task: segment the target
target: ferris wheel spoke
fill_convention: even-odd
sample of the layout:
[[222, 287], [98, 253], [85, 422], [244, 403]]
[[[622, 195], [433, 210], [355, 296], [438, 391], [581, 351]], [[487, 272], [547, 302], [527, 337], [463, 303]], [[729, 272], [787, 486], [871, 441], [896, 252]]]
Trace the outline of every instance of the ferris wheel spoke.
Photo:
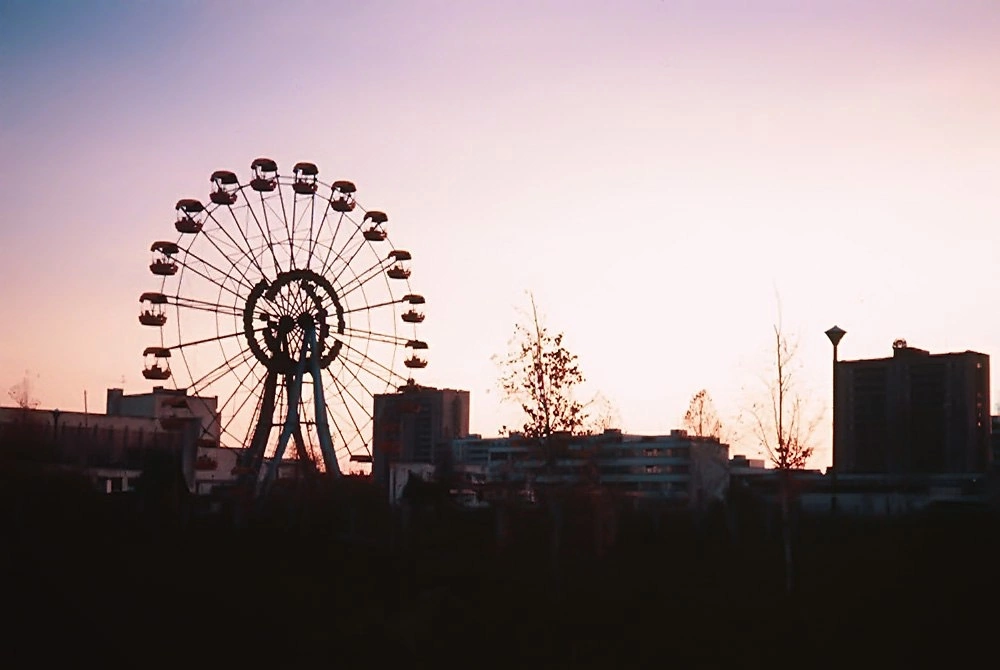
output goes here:
[[311, 261], [316, 248], [316, 244], [321, 234], [323, 226], [327, 218], [327, 215], [330, 210], [331, 203], [329, 199], [325, 198], [326, 203], [323, 214], [320, 221], [319, 226], [314, 229], [315, 209], [315, 197], [313, 197], [311, 206], [310, 223], [310, 231], [306, 265], [307, 269], [311, 268]]
[[[283, 228], [287, 240], [290, 236], [287, 224], [287, 218], [284, 214], [284, 205], [281, 187], [276, 189], [278, 198], [281, 202], [281, 213], [272, 204], [274, 199], [274, 195], [266, 197], [262, 197], [262, 209], [265, 216], [265, 223], [272, 234], [272, 239], [276, 239], [280, 247], [281, 240], [273, 237], [274, 234], [281, 233]], [[274, 221], [272, 223], [271, 217], [266, 216], [269, 210], [273, 216]]]
[[[189, 247], [185, 252], [185, 257], [189, 257], [193, 258], [201, 263], [205, 266], [219, 273], [228, 279], [232, 279], [234, 283], [240, 286], [244, 286], [248, 289], [253, 290], [253, 284], [246, 277], [244, 273], [243, 276], [245, 283], [239, 282], [237, 278], [232, 275], [232, 269], [228, 272], [226, 272], [192, 252]], [[232, 264], [232, 268], [236, 268], [236, 264]], [[189, 264], [185, 267], [192, 267]], [[222, 257], [225, 258], [225, 253]]]
[[260, 386], [264, 390], [257, 395], [251, 394], [244, 400], [243, 407], [248, 402], [250, 397], [257, 397], [256, 406], [250, 418], [242, 444], [249, 449], [248, 459], [253, 467], [258, 469], [266, 451], [267, 443], [273, 425], [273, 421], [276, 397], [276, 385], [277, 373], [269, 370]]
[[[275, 272], [280, 274], [282, 270], [281, 265], [278, 260], [274, 248], [274, 243], [272, 237], [272, 233], [269, 220], [267, 214], [268, 207], [262, 191], [259, 194], [260, 205], [264, 220], [262, 233], [266, 235], [267, 245], [271, 253], [275, 266]], [[260, 221], [256, 214], [256, 211], [250, 205], [248, 200], [248, 206], [256, 221], [260, 227]]]
[[[349, 459], [358, 454], [364, 454], [370, 457], [371, 453], [368, 443], [364, 441], [362, 434], [356, 434], [350, 440], [342, 446], [334, 450], [337, 455], [338, 461], [346, 455]], [[366, 421], [364, 425], [364, 432], [371, 426], [371, 421]]]
[[[390, 385], [389, 381], [372, 372], [372, 371], [357, 364], [353, 361], [347, 359], [341, 363], [351, 378], [367, 395], [370, 400], [374, 400], [375, 394], [365, 383], [361, 378], [360, 371], [375, 379]], [[367, 412], [367, 408], [371, 405], [367, 403], [363, 404], [355, 399], [361, 409]], [[356, 369], [349, 369], [348, 363], [354, 365]], [[346, 388], [346, 384], [342, 383]]]
[[356, 403], [360, 405], [363, 412], [366, 411], [364, 406], [359, 403], [345, 386], [334, 376], [331, 378], [338, 393], [343, 403], [343, 407], [347, 412], [348, 417], [353, 425], [357, 435], [362, 435], [362, 428], [358, 425], [357, 421], [354, 417], [354, 413], [350, 410], [350, 405], [345, 397], [345, 393], [349, 397]]
[[[340, 425], [329, 403], [327, 403], [325, 407], [325, 411], [330, 424], [332, 425], [340, 439], [341, 447], [342, 448], [347, 445], [349, 441]], [[335, 446], [334, 451], [339, 451], [339, 449]]]
[[326, 254], [320, 268], [320, 274], [326, 275], [333, 251], [339, 231], [344, 220], [347, 216], [342, 211], [339, 215], [336, 226], [334, 230], [333, 235], [330, 239], [328, 244], [323, 244], [326, 248]]
[[[270, 251], [274, 264], [275, 272], [280, 272], [280, 266], [275, 255], [269, 232], [265, 232], [256, 211], [252, 205], [250, 200], [244, 192], [246, 186], [240, 185], [239, 189], [243, 196], [248, 211], [261, 235], [261, 240]], [[246, 233], [243, 232], [232, 205], [229, 205], [228, 208], [238, 229], [240, 229], [246, 239]], [[263, 278], [268, 276], [261, 270]], [[261, 200], [263, 203], [263, 194], [260, 194]], [[247, 240], [249, 246], [249, 240]]]
[[[230, 316], [241, 316], [243, 311], [234, 306], [232, 307], [226, 305], [180, 296], [167, 296], [168, 304], [180, 308], [203, 311]], [[173, 302], [169, 302], [172, 298]]]
[[390, 258], [378, 262], [367, 268], [360, 273], [355, 274], [354, 278], [340, 285], [340, 298], [342, 299], [361, 288], [366, 284], [376, 278], [382, 276], [388, 265], [391, 265], [392, 259]]
[[207, 280], [221, 289], [226, 291], [234, 296], [239, 300], [243, 300], [245, 297], [225, 284], [203, 272], [197, 268], [187, 263], [183, 260], [178, 259], [177, 263], [186, 270], [189, 270], [195, 274]]
[[[245, 363], [249, 363], [249, 357], [244, 357], [241, 355], [230, 360], [221, 367], [217, 368], [214, 373], [209, 373], [201, 377], [198, 381], [198, 386], [207, 389], [224, 379], [231, 374], [237, 374], [236, 369]], [[252, 369], [254, 365], [250, 364]]]
[[[310, 257], [312, 240], [315, 221], [315, 205], [316, 195], [302, 196], [309, 199], [308, 206], [303, 208], [301, 213], [295, 216], [293, 206], [293, 213], [292, 230], [295, 252], [304, 256], [302, 263], [299, 263], [299, 267], [308, 269], [310, 264]], [[298, 227], [298, 235], [302, 234], [307, 222], [308, 218], [308, 236], [303, 239], [298, 239], [296, 229]]]
[[[263, 270], [255, 256], [251, 256], [251, 250], [249, 240], [244, 240], [248, 243], [246, 250], [240, 245], [224, 227], [220, 226], [211, 213], [209, 215], [216, 224], [216, 228], [222, 231], [232, 244], [234, 249], [242, 255], [260, 274], [262, 278], [267, 279], [267, 275]], [[222, 249], [217, 241], [211, 237], [209, 228], [203, 228], [202, 233], [219, 252], [226, 258], [226, 254]], [[248, 284], [253, 285], [254, 283], [247, 277], [246, 273], [233, 262], [233, 266], [238, 270]]]
[[[210, 232], [208, 228], [203, 227], [200, 234], [206, 239], [219, 254], [221, 258], [226, 260], [230, 266], [230, 270], [226, 274], [227, 277], [231, 276], [234, 270], [240, 275], [247, 286], [252, 287], [254, 283], [247, 276], [243, 268], [224, 251], [217, 241], [211, 237]], [[187, 253], [195, 257], [190, 251], [190, 246]], [[237, 245], [236, 250], [243, 251]]]
[[[342, 268], [337, 272], [332, 281], [336, 285], [345, 271], [350, 268], [351, 264], [360, 252], [367, 245], [363, 238], [353, 252], [350, 257], [344, 264]], [[342, 258], [342, 254], [347, 248], [346, 244], [340, 255], [339, 253], [337, 258]], [[323, 273], [334, 271], [332, 266]], [[358, 231], [362, 230], [359, 226]], [[348, 246], [351, 240], [348, 240]]]
[[[263, 394], [256, 394], [252, 392], [248, 392], [246, 397], [222, 427], [221, 432], [233, 438], [240, 446], [244, 448], [248, 446], [250, 441], [250, 434], [257, 422], [256, 420], [261, 412], [261, 406], [263, 402]], [[248, 426], [245, 435], [241, 436], [233, 432], [230, 428], [232, 424], [241, 414], [251, 398], [257, 398], [257, 405], [253, 414], [249, 416]], [[262, 378], [257, 377], [258, 381]]]
[[398, 299], [362, 306], [343, 310], [343, 314], [348, 314], [371, 310], [392, 305], [401, 304], [407, 301], [403, 298]]
[[193, 380], [189, 386], [201, 390], [205, 390], [217, 381], [219, 373], [226, 374], [230, 372], [234, 372], [236, 367], [245, 363], [253, 356], [252, 351], [245, 349], [238, 354], [232, 357], [224, 359], [222, 363], [213, 368], [196, 380]]
[[[359, 453], [363, 453], [370, 458], [372, 456], [371, 451], [367, 443], [361, 442], [360, 449], [349, 446], [343, 447], [337, 450], [339, 455], [346, 454], [349, 458]], [[366, 426], [371, 424], [369, 422]]]
[[[293, 234], [289, 228], [289, 222], [286, 211], [285, 203], [283, 195], [284, 189], [279, 186], [277, 189], [281, 208], [281, 213], [280, 217], [284, 225], [285, 230], [290, 249], [290, 257], [289, 261], [290, 265], [290, 269], [294, 269], [295, 265], [294, 252], [292, 251], [293, 245]], [[294, 230], [294, 222], [293, 220], [292, 225]], [[294, 196], [293, 198], [293, 208], [294, 206]]]
[[[293, 192], [292, 199], [291, 232], [289, 238], [289, 245], [292, 250], [293, 266], [294, 268], [295, 232], [297, 220], [297, 211], [298, 195]], [[284, 211], [284, 203], [282, 200], [282, 206]]]
[[245, 250], [215, 216], [213, 211], [208, 211], [208, 216], [215, 224], [229, 239], [237, 250], [256, 267], [262, 278], [267, 279], [267, 275], [260, 264], [255, 255], [252, 254], [253, 249], [247, 236], [236, 217], [232, 205], [226, 205], [227, 208], [234, 222], [235, 227], [240, 234], [246, 244]]
[[407, 338], [391, 334], [374, 332], [373, 331], [345, 326], [344, 333], [352, 336], [356, 336], [360, 339], [365, 339], [375, 342], [398, 345], [407, 343]]
[[304, 311], [309, 311], [308, 306], [312, 299], [304, 290], [292, 296], [291, 304], [294, 313], [301, 313]]
[[[407, 379], [379, 361], [371, 357], [365, 352], [350, 346], [348, 343], [341, 340], [343, 344], [341, 355], [345, 362], [350, 362], [354, 365], [388, 384], [392, 384], [393, 376], [404, 381]], [[344, 350], [351, 352], [360, 357], [361, 362], [352, 360], [344, 354]], [[374, 368], [389, 373], [389, 378], [382, 377], [373, 372], [371, 368]], [[367, 367], [362, 363], [367, 362], [371, 367]]]
[[[171, 351], [177, 350], [206, 343], [228, 339], [245, 335], [247, 331], [241, 330], [236, 332], [216, 336], [193, 341], [180, 343], [166, 348]], [[267, 329], [266, 327], [261, 327], [250, 331], [251, 334], [259, 333]]]
[[[248, 367], [247, 373], [243, 376], [223, 403], [217, 406], [216, 411], [208, 427], [203, 427], [202, 431], [202, 435], [206, 434], [212, 426], [217, 426], [221, 434], [228, 426], [228, 422], [224, 425], [222, 424], [221, 417], [223, 413], [239, 392], [241, 390], [247, 391], [249, 399], [253, 394], [246, 385], [246, 383], [250, 376], [255, 374], [255, 368], [252, 365]], [[195, 385], [193, 388], [193, 395], [203, 395], [204, 390]], [[236, 412], [231, 416], [236, 417], [246, 403], [246, 399]], [[211, 385], [207, 383], [206, 388]]]
[[[231, 307], [217, 302], [212, 302], [208, 300], [201, 300], [180, 295], [167, 296], [167, 304], [176, 307], [183, 307], [186, 309], [197, 309], [229, 315], [232, 309], [232, 315], [239, 315], [243, 314], [243, 310], [235, 306]], [[169, 302], [172, 298], [173, 302]]]

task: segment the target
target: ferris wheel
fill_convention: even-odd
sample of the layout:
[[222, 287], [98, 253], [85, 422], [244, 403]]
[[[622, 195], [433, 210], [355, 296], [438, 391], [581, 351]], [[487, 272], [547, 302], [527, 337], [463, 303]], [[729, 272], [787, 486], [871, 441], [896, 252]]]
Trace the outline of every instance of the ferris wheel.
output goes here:
[[145, 348], [143, 377], [187, 389], [187, 397], [216, 398], [202, 426], [201, 439], [212, 444], [240, 448], [239, 474], [260, 484], [272, 481], [283, 458], [294, 457], [307, 467], [339, 475], [353, 463], [370, 463], [374, 396], [414, 382], [410, 374], [428, 364], [422, 353], [428, 345], [416, 336], [424, 298], [409, 289], [411, 253], [390, 245], [385, 212], [363, 209], [355, 199], [356, 187], [351, 181], [321, 182], [316, 164], [296, 163], [290, 176], [279, 175], [276, 161], [261, 157], [252, 162], [249, 182], [242, 182], [233, 171], [214, 171], [209, 203], [189, 198], [176, 202], [176, 239], [153, 242], [150, 272], [162, 281], [158, 291], [141, 293], [139, 323], [158, 331], [159, 344]]

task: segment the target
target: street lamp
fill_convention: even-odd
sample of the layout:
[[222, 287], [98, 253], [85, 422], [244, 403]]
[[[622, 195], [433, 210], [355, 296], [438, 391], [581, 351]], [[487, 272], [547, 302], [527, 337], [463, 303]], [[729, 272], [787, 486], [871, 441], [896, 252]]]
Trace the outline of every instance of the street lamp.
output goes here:
[[832, 382], [833, 386], [832, 415], [832, 446], [833, 456], [831, 468], [831, 487], [832, 491], [831, 502], [831, 511], [835, 512], [837, 507], [836, 487], [837, 481], [836, 456], [837, 454], [837, 413], [836, 406], [837, 384], [838, 354], [838, 346], [846, 331], [835, 325], [825, 332], [833, 346], [833, 369]]

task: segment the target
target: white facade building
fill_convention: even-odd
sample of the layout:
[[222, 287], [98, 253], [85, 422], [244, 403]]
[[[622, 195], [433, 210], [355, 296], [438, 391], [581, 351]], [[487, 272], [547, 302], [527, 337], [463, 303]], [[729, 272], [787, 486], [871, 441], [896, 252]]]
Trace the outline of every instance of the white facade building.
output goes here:
[[690, 436], [683, 430], [672, 431], [669, 435], [653, 436], [625, 435], [615, 429], [596, 436], [558, 436], [552, 440], [560, 445], [546, 457], [536, 443], [518, 436], [484, 439], [477, 436], [452, 441], [453, 458], [456, 468], [493, 482], [503, 481], [524, 482], [526, 489], [545, 484], [571, 483], [591, 479], [613, 488], [624, 496], [639, 499], [671, 501], [696, 506], [724, 500], [729, 486], [728, 446], [716, 439]]

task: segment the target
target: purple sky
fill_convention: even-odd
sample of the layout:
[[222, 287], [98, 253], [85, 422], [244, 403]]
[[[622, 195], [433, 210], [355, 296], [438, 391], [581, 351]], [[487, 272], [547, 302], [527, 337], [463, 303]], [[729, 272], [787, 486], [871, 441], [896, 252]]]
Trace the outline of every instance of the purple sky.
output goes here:
[[[932, 351], [971, 349], [1000, 355], [1000, 316], [988, 298], [998, 287], [1000, 188], [1000, 7], [994, 2], [656, 2], [566, 2], [531, 3], [393, 2], [7, 2], [0, 4], [0, 194], [0, 262], [8, 286], [0, 302], [0, 385], [12, 386], [30, 369], [42, 406], [76, 410], [124, 378], [127, 392], [145, 391], [140, 353], [151, 337], [136, 321], [138, 293], [156, 288], [147, 268], [149, 243], [172, 234], [173, 204], [179, 197], [207, 198], [209, 173], [227, 168], [245, 175], [252, 158], [270, 155], [287, 172], [296, 161], [315, 161], [325, 177], [353, 179], [364, 207], [388, 211], [393, 242], [414, 252], [413, 285], [429, 299], [421, 334], [432, 346], [421, 382], [471, 390], [473, 430], [487, 435], [517, 419], [517, 410], [499, 403], [493, 354], [504, 352], [518, 308], [532, 289], [552, 328], [564, 331], [588, 378], [588, 393], [600, 391], [618, 406], [625, 430], [657, 433], [677, 426], [692, 393], [706, 386], [728, 420], [752, 400], [770, 361], [766, 351], [780, 293], [785, 328], [800, 339], [801, 384], [819, 411], [829, 406], [829, 345], [822, 332], [835, 323], [849, 331], [840, 349], [844, 358], [883, 357], [896, 337]], [[827, 424], [822, 424], [816, 466], [829, 462]]]

